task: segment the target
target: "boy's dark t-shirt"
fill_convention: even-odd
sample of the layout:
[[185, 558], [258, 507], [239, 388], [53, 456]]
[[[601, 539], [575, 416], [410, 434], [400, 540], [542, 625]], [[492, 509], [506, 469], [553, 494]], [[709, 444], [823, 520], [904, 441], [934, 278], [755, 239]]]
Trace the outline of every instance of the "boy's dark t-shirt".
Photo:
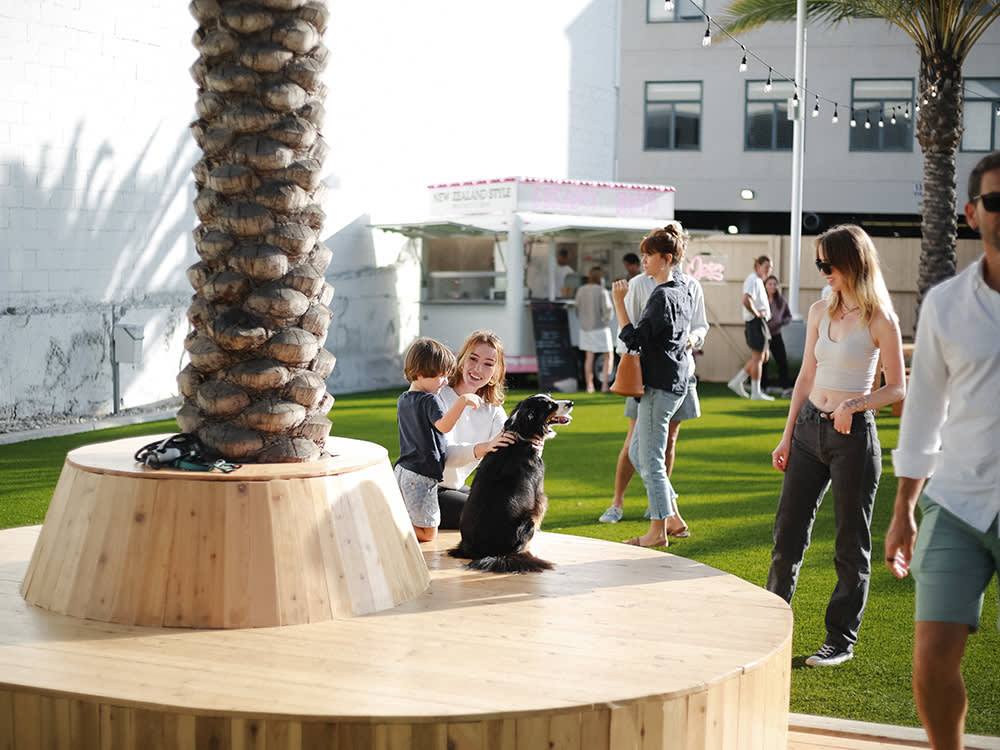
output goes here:
[[405, 391], [399, 398], [397, 404], [397, 418], [399, 429], [400, 455], [396, 463], [415, 473], [441, 481], [443, 478], [446, 444], [444, 435], [434, 427], [434, 423], [445, 415], [443, 403], [438, 395], [422, 391]]

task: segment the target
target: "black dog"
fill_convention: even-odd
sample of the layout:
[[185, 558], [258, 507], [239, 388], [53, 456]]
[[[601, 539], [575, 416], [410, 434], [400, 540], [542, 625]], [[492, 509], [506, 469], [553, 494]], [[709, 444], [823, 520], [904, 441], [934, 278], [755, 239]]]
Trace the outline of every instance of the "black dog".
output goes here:
[[571, 421], [572, 401], [558, 401], [542, 393], [522, 400], [515, 408], [503, 428], [517, 437], [516, 442], [485, 455], [478, 468], [460, 518], [461, 543], [448, 553], [453, 557], [470, 558], [467, 568], [501, 573], [505, 572], [524, 573], [551, 569], [554, 564], [531, 555], [528, 547], [547, 509], [547, 498], [543, 491], [544, 465], [540, 454], [543, 441], [556, 434], [550, 424], [567, 424]]

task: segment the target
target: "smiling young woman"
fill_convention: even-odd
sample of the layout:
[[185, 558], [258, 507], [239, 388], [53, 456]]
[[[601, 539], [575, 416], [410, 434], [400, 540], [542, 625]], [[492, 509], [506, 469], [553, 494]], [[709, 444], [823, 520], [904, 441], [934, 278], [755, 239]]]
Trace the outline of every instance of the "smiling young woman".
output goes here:
[[502, 407], [505, 399], [505, 379], [506, 373], [503, 343], [498, 335], [488, 330], [479, 330], [469, 335], [457, 354], [457, 366], [448, 384], [439, 393], [446, 409], [463, 395], [473, 393], [483, 399], [479, 409], [465, 411], [451, 432], [446, 435], [446, 458], [443, 481], [439, 484], [438, 493], [442, 529], [458, 529], [461, 512], [468, 497], [466, 481], [478, 465], [484, 455], [514, 441], [502, 431], [507, 416]]

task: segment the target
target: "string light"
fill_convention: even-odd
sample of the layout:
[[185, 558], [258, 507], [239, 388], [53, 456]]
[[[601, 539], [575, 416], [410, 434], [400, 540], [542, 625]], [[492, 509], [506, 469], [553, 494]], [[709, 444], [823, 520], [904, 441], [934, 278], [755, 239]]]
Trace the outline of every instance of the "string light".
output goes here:
[[[748, 70], [748, 60], [750, 56], [768, 68], [768, 76], [763, 88], [765, 93], [770, 93], [773, 88], [775, 70], [770, 64], [730, 33], [722, 26], [716, 23], [719, 31], [740, 46], [742, 54], [738, 69], [741, 74]], [[820, 111], [820, 98], [834, 105], [831, 124], [839, 123], [839, 111], [838, 103], [802, 86], [803, 97], [813, 93], [815, 100], [811, 117], [818, 118]], [[700, 11], [706, 21], [706, 28], [702, 40], [702, 47], [712, 46], [712, 18], [696, 0], [689, 0], [690, 4]], [[918, 95], [917, 99], [913, 104], [914, 114], [919, 112], [921, 99], [924, 106], [930, 102], [928, 97], [936, 98], [940, 79]], [[790, 106], [797, 109], [800, 104], [799, 87], [795, 81], [779, 72], [779, 79], [793, 84], [793, 98]], [[905, 108], [898, 106], [892, 106], [890, 124], [897, 124], [896, 108], [900, 108], [905, 119], [910, 119], [910, 104], [906, 103]], [[880, 128], [885, 128], [884, 105], [880, 105], [878, 124]], [[674, 13], [675, 3], [671, 0], [664, 0], [664, 10], [668, 13]], [[869, 130], [872, 126], [870, 110], [866, 109], [864, 127]], [[850, 127], [856, 127], [857, 123], [856, 111], [852, 106], [851, 110]], [[996, 102], [996, 116], [1000, 118], [1000, 102]]]
[[1000, 102], [997, 102], [995, 114], [996, 117], [1000, 117]]
[[664, 5], [664, 11], [671, 14], [674, 10], [674, 2], [671, 0], [665, 0]]

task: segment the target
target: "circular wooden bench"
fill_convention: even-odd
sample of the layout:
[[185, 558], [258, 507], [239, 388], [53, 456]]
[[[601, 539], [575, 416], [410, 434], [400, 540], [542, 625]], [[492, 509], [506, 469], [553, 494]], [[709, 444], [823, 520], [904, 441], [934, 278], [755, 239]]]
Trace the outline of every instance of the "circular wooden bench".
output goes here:
[[341, 438], [328, 438], [325, 458], [307, 463], [247, 464], [230, 473], [148, 468], [134, 461], [134, 453], [156, 435], [84, 446], [68, 454], [22, 587], [24, 599], [52, 612], [118, 624], [214, 628], [236, 628], [299, 624], [364, 614], [395, 606], [425, 590], [429, 577], [385, 450], [377, 444]]

